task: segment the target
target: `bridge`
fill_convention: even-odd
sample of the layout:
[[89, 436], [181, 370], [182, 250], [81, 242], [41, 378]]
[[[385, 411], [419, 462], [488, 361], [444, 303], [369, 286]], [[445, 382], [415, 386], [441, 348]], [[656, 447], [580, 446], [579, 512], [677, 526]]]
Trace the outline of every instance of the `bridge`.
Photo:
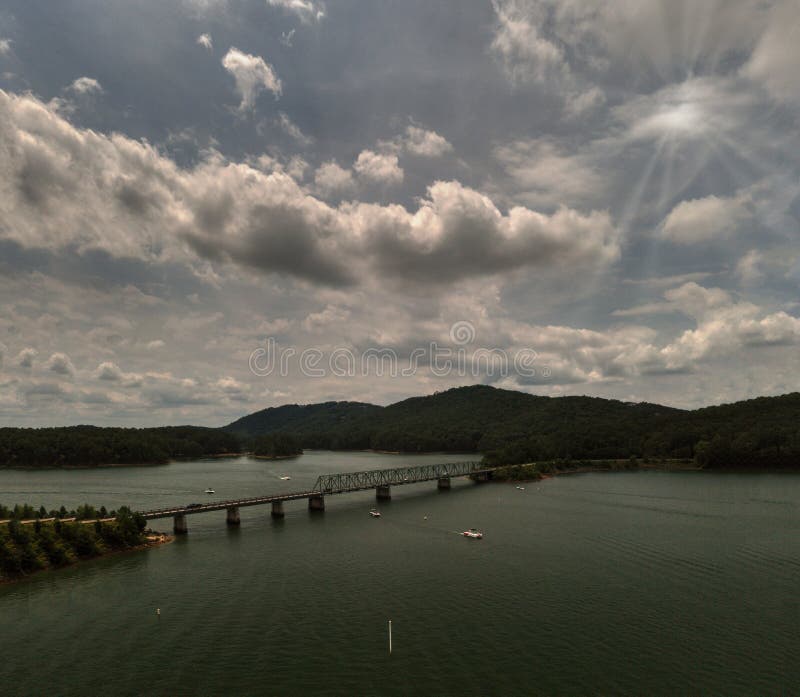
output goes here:
[[271, 504], [271, 517], [280, 518], [284, 517], [284, 502], [307, 499], [309, 511], [325, 511], [325, 496], [371, 489], [375, 488], [377, 500], [389, 500], [391, 496], [391, 487], [436, 480], [438, 490], [450, 490], [452, 477], [468, 476], [475, 481], [488, 481], [494, 468], [488, 468], [477, 462], [455, 462], [323, 475], [319, 477], [311, 490], [289, 493], [251, 497], [173, 507], [139, 512], [147, 520], [174, 518], [174, 534], [188, 533], [187, 516], [214, 511], [226, 510], [226, 523], [233, 526], [240, 525], [239, 508]]

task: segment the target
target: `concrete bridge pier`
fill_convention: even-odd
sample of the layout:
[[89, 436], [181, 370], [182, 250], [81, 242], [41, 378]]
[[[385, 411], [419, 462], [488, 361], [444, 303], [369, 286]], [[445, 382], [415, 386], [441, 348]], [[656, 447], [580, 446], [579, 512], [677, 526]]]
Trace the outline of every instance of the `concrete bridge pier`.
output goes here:
[[437, 490], [441, 491], [451, 490], [451, 477], [442, 477], [437, 479]]
[[238, 506], [227, 506], [226, 524], [229, 526], [240, 526], [240, 515]]
[[391, 493], [389, 485], [383, 485], [376, 487], [376, 500], [391, 500]]
[[173, 530], [175, 535], [180, 535], [188, 533], [188, 527], [186, 521], [186, 517], [184, 513], [177, 513], [174, 517], [174, 523]]
[[309, 497], [308, 502], [308, 506], [310, 511], [325, 511], [324, 496], [320, 494]]
[[[285, 514], [284, 513], [284, 508], [282, 500], [272, 501], [271, 518], [283, 518]], [[310, 506], [310, 500], [309, 502], [309, 508]]]

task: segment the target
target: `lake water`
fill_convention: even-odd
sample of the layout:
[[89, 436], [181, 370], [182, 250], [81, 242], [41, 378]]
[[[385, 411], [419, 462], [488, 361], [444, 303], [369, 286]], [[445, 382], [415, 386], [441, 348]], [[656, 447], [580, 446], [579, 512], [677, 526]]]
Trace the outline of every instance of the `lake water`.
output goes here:
[[[223, 512], [189, 516], [189, 535], [161, 548], [97, 560], [0, 588], [0, 689], [3, 695], [481, 695], [772, 695], [800, 693], [800, 476], [643, 472], [564, 476], [516, 489], [513, 484], [477, 484], [455, 479], [452, 492], [437, 493], [434, 482], [393, 488], [393, 501], [380, 504], [381, 519], [368, 516], [375, 499], [371, 491], [326, 498], [326, 513], [310, 515], [303, 500], [286, 504], [286, 519], [273, 522], [268, 506], [243, 509], [241, 529], [226, 529]], [[239, 459], [175, 463], [159, 467], [61, 471], [0, 471], [0, 502], [72, 507], [82, 503], [149, 508], [204, 500], [207, 485], [216, 489], [216, 498], [305, 489], [321, 473], [463, 459], [458, 456], [397, 456], [366, 453], [309, 452], [298, 459], [274, 462]], [[471, 526], [484, 530], [485, 539], [473, 542], [455, 534]], [[393, 621], [393, 654], [388, 656], [387, 623]], [[154, 527], [169, 530], [172, 521], [156, 521]]]

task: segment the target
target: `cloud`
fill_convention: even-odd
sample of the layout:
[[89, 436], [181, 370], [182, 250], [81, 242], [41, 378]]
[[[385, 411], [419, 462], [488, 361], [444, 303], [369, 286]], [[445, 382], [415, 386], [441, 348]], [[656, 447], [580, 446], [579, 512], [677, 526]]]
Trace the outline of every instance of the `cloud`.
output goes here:
[[18, 366], [27, 369], [32, 368], [34, 361], [38, 355], [38, 351], [31, 346], [20, 351], [16, 358], [16, 362]]
[[389, 153], [377, 153], [371, 150], [363, 150], [358, 156], [354, 164], [354, 169], [359, 176], [369, 181], [392, 185], [401, 183], [404, 175], [403, 170], [399, 167], [397, 155]]
[[165, 341], [158, 339], [150, 341], [146, 344], [146, 348], [150, 351], [157, 350], [165, 346]]
[[207, 33], [203, 33], [196, 38], [196, 43], [210, 51], [213, 50], [213, 41], [211, 35]]
[[570, 70], [562, 47], [553, 41], [543, 36], [540, 30], [541, 22], [545, 15], [544, 8], [536, 3], [527, 3], [516, 0], [491, 0], [497, 19], [497, 24], [491, 48], [500, 59], [504, 70], [509, 80], [513, 83], [565, 81], [570, 77]]
[[304, 134], [298, 126], [292, 122], [288, 115], [283, 112], [279, 112], [278, 124], [284, 132], [285, 132], [302, 146], [307, 146], [313, 143], [313, 138]]
[[85, 94], [102, 93], [103, 91], [101, 84], [96, 79], [84, 76], [77, 79], [71, 83], [67, 89], [77, 94], [81, 95]]
[[753, 219], [753, 211], [750, 199], [746, 196], [726, 197], [711, 196], [681, 202], [675, 206], [662, 223], [660, 230], [661, 237], [675, 243], [686, 245], [704, 243], [733, 236], [739, 231], [742, 226]]
[[113, 362], [107, 361], [100, 364], [94, 372], [93, 377], [98, 380], [109, 382], [119, 383], [125, 387], [140, 387], [144, 378], [140, 375], [132, 373], [125, 373]]
[[542, 139], [517, 140], [494, 148], [493, 156], [503, 167], [510, 180], [508, 188], [518, 193], [518, 197], [528, 204], [548, 206], [579, 203], [601, 198], [607, 189], [608, 182], [588, 156], [580, 152], [568, 153], [552, 140]]
[[453, 150], [452, 145], [443, 137], [437, 133], [414, 125], [409, 125], [406, 129], [403, 144], [406, 150], [412, 154], [427, 157], [439, 157]]
[[74, 377], [76, 371], [69, 357], [65, 353], [57, 352], [52, 354], [45, 364], [45, 368], [48, 370], [63, 376]]
[[[334, 207], [313, 196], [285, 171], [264, 171], [242, 163], [230, 163], [215, 154], [185, 170], [148, 144], [117, 135], [77, 129], [33, 96], [12, 96], [0, 90], [0, 207], [6, 226], [0, 230], [0, 237], [32, 249], [67, 250], [81, 255], [101, 251], [111, 257], [183, 265], [204, 275], [232, 264], [264, 273], [279, 273], [316, 284], [342, 286], [357, 284], [377, 275], [435, 283], [450, 282], [526, 267], [543, 269], [592, 268], [604, 270], [620, 256], [620, 235], [607, 212], [582, 213], [563, 207], [548, 215], [518, 205], [504, 215], [486, 195], [456, 182], [436, 182], [412, 211], [401, 206], [346, 202]], [[365, 151], [359, 159], [360, 176], [396, 180], [397, 157]], [[319, 184], [346, 183], [347, 177], [332, 166], [319, 172]], [[136, 306], [161, 302], [131, 286], [126, 295]]]
[[323, 3], [312, 0], [266, 0], [269, 6], [280, 8], [287, 12], [292, 13], [299, 17], [302, 22], [319, 21], [325, 17], [325, 7]]
[[354, 187], [355, 183], [351, 171], [340, 166], [334, 161], [322, 163], [315, 173], [314, 178], [316, 190], [323, 196], [330, 196], [337, 193], [351, 191]]
[[788, 0], [773, 4], [766, 29], [759, 39], [748, 62], [743, 68], [742, 73], [765, 87], [776, 100], [800, 105], [800, 72], [797, 68], [800, 55], [798, 48], [800, 41], [800, 14], [796, 2]]
[[763, 254], [758, 250], [753, 249], [746, 253], [738, 262], [735, 269], [735, 274], [742, 285], [753, 285], [762, 280], [764, 273], [761, 267], [764, 260]]
[[0, 39], [0, 56], [9, 55], [11, 51], [11, 43], [12, 43], [10, 39]]
[[235, 79], [236, 89], [241, 97], [239, 111], [253, 110], [258, 93], [264, 89], [272, 92], [276, 97], [281, 95], [282, 91], [281, 81], [276, 75], [272, 67], [260, 57], [244, 53], [238, 49], [231, 47], [222, 60], [222, 65]]
[[549, 216], [523, 207], [514, 207], [504, 216], [489, 198], [456, 182], [437, 182], [428, 188], [428, 199], [421, 201], [419, 210], [412, 215], [399, 206], [381, 207], [370, 204], [357, 204], [351, 208], [351, 225], [383, 273], [411, 279], [445, 282], [467, 277], [488, 275], [524, 267], [561, 268], [588, 266], [603, 269], [617, 261], [620, 255], [620, 235], [606, 212], [594, 212], [585, 216], [564, 207]]

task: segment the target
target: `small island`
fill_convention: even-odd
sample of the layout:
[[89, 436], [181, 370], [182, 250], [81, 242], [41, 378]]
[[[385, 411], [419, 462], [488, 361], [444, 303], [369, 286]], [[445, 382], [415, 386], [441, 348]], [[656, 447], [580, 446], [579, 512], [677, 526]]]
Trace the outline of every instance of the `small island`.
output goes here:
[[86, 504], [73, 511], [68, 511], [63, 507], [59, 510], [46, 511], [43, 506], [37, 510], [26, 504], [10, 508], [0, 505], [0, 584], [15, 581], [40, 571], [68, 566], [77, 562], [111, 554], [163, 544], [171, 539], [169, 535], [147, 531], [144, 517], [126, 507], [109, 512], [103, 506], [98, 510]]

